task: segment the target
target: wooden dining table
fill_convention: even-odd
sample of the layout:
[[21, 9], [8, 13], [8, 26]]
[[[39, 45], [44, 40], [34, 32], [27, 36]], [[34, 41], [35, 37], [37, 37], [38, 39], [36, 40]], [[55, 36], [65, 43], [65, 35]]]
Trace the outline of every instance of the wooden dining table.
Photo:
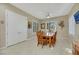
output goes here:
[[51, 47], [53, 43], [52, 42], [52, 38], [54, 41], [54, 34], [56, 34], [51, 32], [47, 32], [43, 34], [43, 37], [47, 38], [45, 39], [49, 41], [49, 43], [48, 41], [49, 47]]

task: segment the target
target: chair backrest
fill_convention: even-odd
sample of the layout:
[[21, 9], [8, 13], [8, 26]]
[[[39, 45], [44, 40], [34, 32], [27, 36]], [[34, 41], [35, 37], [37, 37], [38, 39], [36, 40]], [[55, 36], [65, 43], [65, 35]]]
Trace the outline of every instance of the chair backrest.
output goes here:
[[79, 55], [79, 42], [77, 41], [73, 41], [72, 46], [73, 47], [72, 50], [72, 54], [77, 55]]
[[43, 33], [41, 31], [37, 31], [39, 32], [36, 32], [36, 34], [38, 38], [38, 40], [42, 38], [41, 37]]
[[39, 32], [36, 32], [36, 33], [38, 40], [40, 35]]
[[57, 32], [55, 32], [55, 34], [50, 38], [56, 41]]

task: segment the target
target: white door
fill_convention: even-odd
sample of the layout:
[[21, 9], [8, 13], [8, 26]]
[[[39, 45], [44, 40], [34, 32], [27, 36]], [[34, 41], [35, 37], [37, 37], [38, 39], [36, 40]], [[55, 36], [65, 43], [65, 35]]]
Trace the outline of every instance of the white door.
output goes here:
[[27, 34], [26, 36], [27, 31], [27, 27], [26, 23], [27, 25], [26, 18], [26, 17], [20, 15], [11, 11], [7, 10], [6, 11], [6, 15], [5, 13], [6, 19], [6, 46], [9, 46], [17, 43], [22, 41], [26, 40]]

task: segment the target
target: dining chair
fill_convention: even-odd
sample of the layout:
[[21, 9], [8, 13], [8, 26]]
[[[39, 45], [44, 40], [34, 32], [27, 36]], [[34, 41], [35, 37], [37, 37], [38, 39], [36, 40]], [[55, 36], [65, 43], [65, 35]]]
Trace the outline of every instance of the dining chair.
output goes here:
[[41, 32], [36, 32], [37, 38], [37, 43], [38, 41], [37, 46], [42, 43], [41, 36]]
[[51, 43], [53, 46], [53, 48], [56, 42], [57, 31], [56, 33], [55, 31], [55, 33], [51, 38]]
[[47, 45], [47, 40], [46, 36], [41, 35], [42, 41], [42, 49], [44, 45]]
[[75, 50], [76, 46], [75, 42], [72, 42], [72, 54], [75, 55], [76, 55], [76, 48]]
[[54, 37], [54, 43], [55, 45], [57, 38], [56, 40], [57, 35], [57, 31], [56, 30]]
[[75, 55], [79, 55], [79, 42], [77, 41], [75, 42], [73, 42], [72, 45], [72, 54]]

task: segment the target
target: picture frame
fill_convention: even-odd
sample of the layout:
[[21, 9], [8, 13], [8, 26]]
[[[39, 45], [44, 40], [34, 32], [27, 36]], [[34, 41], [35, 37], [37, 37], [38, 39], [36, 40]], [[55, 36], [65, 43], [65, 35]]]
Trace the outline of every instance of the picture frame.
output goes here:
[[31, 29], [32, 27], [32, 22], [30, 21], [28, 21], [28, 28]]
[[62, 29], [64, 26], [64, 21], [60, 21], [59, 25]]
[[45, 29], [45, 23], [42, 23], [41, 25], [41, 29]]

